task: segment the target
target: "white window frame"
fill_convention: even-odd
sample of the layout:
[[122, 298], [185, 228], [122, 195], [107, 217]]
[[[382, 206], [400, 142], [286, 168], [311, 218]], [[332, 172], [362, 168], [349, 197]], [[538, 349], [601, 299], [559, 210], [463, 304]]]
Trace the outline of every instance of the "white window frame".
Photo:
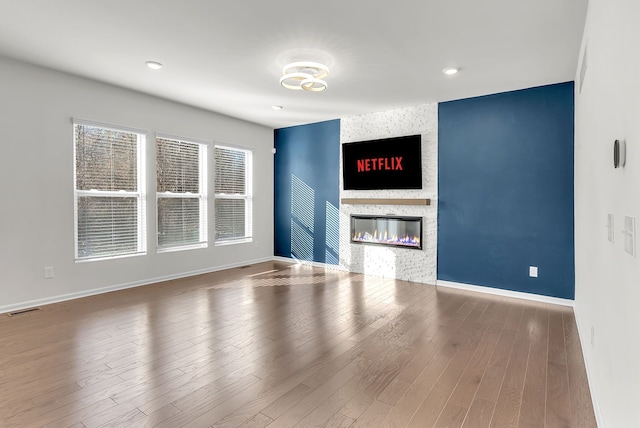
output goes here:
[[199, 149], [199, 193], [186, 192], [182, 193], [164, 192], [158, 192], [156, 189], [156, 218], [159, 214], [159, 207], [158, 203], [161, 198], [181, 198], [190, 199], [197, 198], [200, 200], [199, 207], [199, 217], [200, 221], [199, 228], [199, 243], [194, 243], [160, 247], [159, 239], [160, 234], [158, 221], [156, 221], [156, 245], [158, 253], [196, 249], [208, 247], [207, 194], [207, 155], [208, 143], [203, 141], [172, 136], [167, 134], [156, 134], [156, 152], [157, 150], [157, 139], [162, 139], [198, 145]]
[[[147, 250], [146, 237], [146, 141], [146, 132], [142, 130], [128, 127], [112, 125], [83, 119], [72, 118], [73, 148], [74, 213], [74, 242], [75, 262], [84, 262], [105, 260], [136, 256], [145, 255]], [[76, 125], [93, 127], [120, 132], [136, 134], [137, 167], [137, 191], [127, 191], [123, 190], [113, 191], [104, 191], [95, 189], [87, 190], [79, 190], [77, 184], [76, 152], [77, 146], [75, 129]], [[106, 198], [129, 197], [135, 197], [137, 201], [137, 248], [135, 252], [121, 253], [91, 257], [80, 257], [78, 242], [78, 197], [102, 197]]]
[[219, 200], [245, 200], [245, 232], [244, 237], [220, 239], [215, 238], [215, 246], [228, 245], [251, 242], [253, 241], [253, 154], [253, 150], [241, 147], [237, 147], [221, 144], [215, 144], [214, 149], [214, 176], [218, 175], [215, 166], [217, 160], [215, 157], [215, 148], [244, 152], [246, 156], [245, 159], [245, 194], [236, 194], [214, 193], [214, 204]]

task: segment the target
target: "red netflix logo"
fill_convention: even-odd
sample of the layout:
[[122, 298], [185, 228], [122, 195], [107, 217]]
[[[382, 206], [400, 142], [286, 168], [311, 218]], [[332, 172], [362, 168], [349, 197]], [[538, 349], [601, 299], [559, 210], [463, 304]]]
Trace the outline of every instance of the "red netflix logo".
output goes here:
[[393, 157], [358, 159], [357, 162], [357, 173], [372, 171], [379, 171], [383, 170], [392, 171], [403, 171], [402, 160], [402, 156], [398, 157]]

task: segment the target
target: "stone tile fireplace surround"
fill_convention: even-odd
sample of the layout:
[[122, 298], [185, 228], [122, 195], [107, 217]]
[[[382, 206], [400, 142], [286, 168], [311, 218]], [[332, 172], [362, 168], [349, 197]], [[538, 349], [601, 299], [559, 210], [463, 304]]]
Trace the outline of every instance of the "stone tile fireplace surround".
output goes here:
[[[437, 132], [437, 103], [414, 107], [345, 118], [341, 119], [340, 134], [341, 144], [352, 142], [420, 134], [422, 139], [422, 189], [395, 190], [343, 190], [342, 175], [340, 173], [340, 198], [342, 202], [339, 208], [340, 266], [350, 271], [423, 283], [435, 284], [436, 277], [437, 225], [437, 155], [438, 151]], [[369, 215], [387, 215], [403, 217], [423, 217], [422, 245], [422, 250], [396, 247], [363, 245], [351, 242], [351, 218], [352, 214]]]

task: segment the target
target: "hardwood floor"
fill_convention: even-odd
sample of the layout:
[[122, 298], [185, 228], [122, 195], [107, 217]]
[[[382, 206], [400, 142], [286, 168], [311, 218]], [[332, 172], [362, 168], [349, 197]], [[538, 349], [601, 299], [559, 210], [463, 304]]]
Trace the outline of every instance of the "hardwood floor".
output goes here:
[[569, 308], [296, 265], [270, 262], [46, 306], [40, 311], [0, 319], [0, 427], [7, 427], [323, 427], [596, 427], [573, 311]]

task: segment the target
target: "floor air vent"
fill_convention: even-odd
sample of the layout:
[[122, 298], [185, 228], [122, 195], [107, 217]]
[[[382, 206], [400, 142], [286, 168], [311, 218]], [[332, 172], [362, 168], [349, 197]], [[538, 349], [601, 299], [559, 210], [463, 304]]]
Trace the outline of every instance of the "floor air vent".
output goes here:
[[36, 311], [40, 311], [42, 309], [38, 307], [34, 307], [36, 308], [30, 308], [14, 311], [7, 314], [10, 317], [24, 314]]

